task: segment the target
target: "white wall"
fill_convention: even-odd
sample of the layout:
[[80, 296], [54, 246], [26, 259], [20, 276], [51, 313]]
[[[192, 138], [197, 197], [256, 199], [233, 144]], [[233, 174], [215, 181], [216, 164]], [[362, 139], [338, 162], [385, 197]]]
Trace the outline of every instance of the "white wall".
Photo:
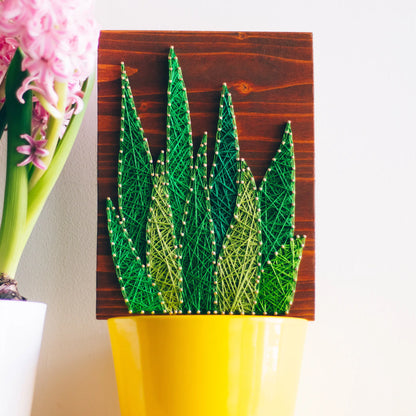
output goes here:
[[[316, 173], [317, 283], [316, 322], [310, 325], [307, 341], [296, 416], [414, 416], [416, 412], [416, 378], [415, 247], [415, 186], [416, 136], [413, 120], [416, 114], [416, 5], [415, 1], [315, 0], [282, 1], [262, 0], [158, 1], [98, 0], [97, 15], [103, 29], [160, 29], [314, 31], [316, 146]], [[35, 230], [22, 262], [18, 275], [21, 290], [30, 297], [49, 304], [33, 416], [115, 416], [119, 415], [106, 322], [95, 321], [96, 127], [96, 93], [88, 110], [87, 118], [70, 160]]]

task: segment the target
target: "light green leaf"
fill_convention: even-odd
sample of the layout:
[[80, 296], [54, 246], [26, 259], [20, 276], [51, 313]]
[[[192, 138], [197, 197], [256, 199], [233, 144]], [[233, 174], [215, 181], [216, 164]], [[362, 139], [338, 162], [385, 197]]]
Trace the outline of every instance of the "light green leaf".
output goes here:
[[146, 232], [147, 244], [147, 267], [154, 281], [159, 288], [165, 301], [165, 307], [168, 312], [173, 313], [181, 311], [182, 302], [182, 286], [183, 282], [179, 256], [179, 249], [174, 232], [172, 218], [172, 211], [169, 203], [169, 199], [165, 161], [164, 152], [162, 152], [157, 162], [154, 179], [154, 186], [151, 199], [152, 199]]
[[240, 161], [238, 172], [238, 191], [236, 209], [229, 229], [225, 237], [221, 252], [217, 262], [218, 302], [220, 312], [239, 313], [254, 313], [255, 303], [259, 281], [260, 251], [261, 244], [260, 215], [255, 181], [252, 173], [244, 161]]

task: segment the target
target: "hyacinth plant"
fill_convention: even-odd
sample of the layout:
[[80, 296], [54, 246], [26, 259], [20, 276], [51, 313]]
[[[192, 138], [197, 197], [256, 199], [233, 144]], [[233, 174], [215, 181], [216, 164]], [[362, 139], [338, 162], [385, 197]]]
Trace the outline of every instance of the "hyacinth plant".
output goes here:
[[207, 166], [207, 133], [203, 137], [194, 161], [190, 111], [182, 72], [172, 46], [169, 55], [169, 74], [167, 114], [167, 145], [154, 164], [135, 106], [127, 75], [122, 63], [121, 86], [121, 126], [118, 168], [118, 210], [111, 199], [107, 198], [107, 217], [112, 256], [123, 296], [130, 313], [249, 314], [279, 315], [288, 313], [294, 297], [298, 271], [306, 236], [295, 236], [295, 165], [291, 122], [287, 123], [281, 143], [260, 185], [256, 185], [252, 172], [240, 155], [237, 128], [231, 96], [226, 85], [222, 86], [214, 159], [211, 169]]
[[0, 0], [0, 138], [7, 139], [7, 161], [4, 200], [0, 233], [0, 299], [24, 299], [18, 292], [15, 277], [18, 264], [27, 241], [45, 203], [68, 157], [81, 123], [94, 80], [93, 76], [99, 31], [92, 14], [92, 0]]

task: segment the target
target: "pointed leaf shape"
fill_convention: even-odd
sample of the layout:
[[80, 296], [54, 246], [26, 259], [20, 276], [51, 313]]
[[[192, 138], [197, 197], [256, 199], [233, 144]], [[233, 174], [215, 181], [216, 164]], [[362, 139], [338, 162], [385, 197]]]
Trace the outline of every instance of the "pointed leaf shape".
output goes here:
[[128, 237], [127, 232], [121, 219], [117, 214], [110, 198], [107, 198], [107, 220], [112, 256], [116, 272], [120, 285], [122, 294], [130, 313], [159, 312], [163, 312], [163, 298], [159, 295], [154, 283], [148, 274], [145, 267], [142, 263], [138, 254]]
[[172, 212], [169, 201], [167, 178], [164, 152], [162, 151], [157, 163], [155, 171], [153, 190], [151, 198], [152, 199], [146, 232], [147, 244], [147, 266], [153, 279], [159, 288], [165, 302], [165, 309], [171, 313], [180, 311], [182, 303], [182, 268], [179, 261], [178, 247], [174, 233], [172, 218]]
[[152, 181], [153, 169], [152, 160], [148, 144], [143, 131], [139, 117], [137, 115], [133, 97], [128, 78], [122, 62], [121, 68], [122, 72], [121, 79], [122, 94], [121, 103], [121, 115], [120, 148], [118, 168], [118, 198], [120, 214], [130, 237], [141, 259], [145, 259], [146, 239], [146, 221], [150, 205], [150, 200], [152, 189]]
[[169, 186], [170, 202], [172, 210], [175, 235], [179, 239], [186, 197], [189, 191], [193, 164], [193, 150], [191, 124], [189, 106], [186, 90], [181, 69], [173, 48], [171, 47], [169, 55], [169, 81], [167, 95], [168, 102], [167, 115], [167, 149], [166, 162], [169, 180]]
[[288, 243], [281, 247], [272, 260], [267, 262], [262, 273], [260, 283], [258, 300], [256, 308], [257, 313], [280, 315], [289, 313], [295, 294], [298, 271], [301, 259], [306, 237], [297, 236], [296, 238], [291, 238]]
[[260, 251], [261, 244], [260, 215], [257, 194], [257, 190], [253, 175], [243, 159], [238, 170], [239, 177], [237, 203], [233, 218], [227, 234], [217, 263], [218, 296], [219, 312], [226, 312], [253, 313], [254, 311], [259, 279]]
[[259, 190], [262, 226], [262, 237], [263, 241], [262, 252], [262, 263], [263, 267], [269, 261], [284, 243], [285, 244], [294, 236], [295, 212], [295, 166], [292, 131], [290, 122], [288, 122], [285, 129], [281, 144], [273, 160], [264, 177]]
[[184, 296], [183, 311], [195, 313], [213, 311], [214, 303], [214, 292], [215, 248], [214, 232], [207, 178], [207, 134], [205, 133], [198, 152], [191, 183], [191, 187], [186, 204], [184, 219], [184, 233], [182, 255], [182, 259], [184, 286]]
[[223, 245], [224, 238], [233, 218], [237, 196], [237, 161], [239, 157], [239, 151], [238, 136], [231, 96], [225, 83], [222, 88], [218, 125], [217, 129], [214, 159], [210, 177], [210, 192], [216, 244], [219, 248]]

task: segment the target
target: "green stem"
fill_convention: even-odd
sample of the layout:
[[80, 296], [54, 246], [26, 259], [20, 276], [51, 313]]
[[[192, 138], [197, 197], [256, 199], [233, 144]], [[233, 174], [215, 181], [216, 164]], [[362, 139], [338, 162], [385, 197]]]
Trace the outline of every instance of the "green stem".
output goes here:
[[21, 71], [22, 54], [18, 49], [11, 63], [8, 71], [6, 83], [6, 98], [8, 134], [6, 180], [2, 221], [0, 231], [0, 272], [14, 278], [22, 250], [24, 245], [22, 241], [26, 219], [28, 189], [27, 166], [19, 167], [17, 166], [25, 157], [16, 151], [16, 147], [22, 144], [21, 134], [30, 134], [32, 109], [32, 94], [29, 90], [24, 96], [25, 103], [21, 104], [16, 97], [16, 92], [27, 74]]
[[94, 85], [95, 77], [91, 75], [83, 85], [84, 97], [84, 108], [79, 114], [73, 115], [69, 124], [64, 134], [57, 147], [53, 158], [48, 168], [43, 175], [33, 187], [29, 191], [27, 217], [24, 237], [22, 242], [26, 243], [46, 201], [61, 172], [70, 153], [83, 119], [90, 94]]

